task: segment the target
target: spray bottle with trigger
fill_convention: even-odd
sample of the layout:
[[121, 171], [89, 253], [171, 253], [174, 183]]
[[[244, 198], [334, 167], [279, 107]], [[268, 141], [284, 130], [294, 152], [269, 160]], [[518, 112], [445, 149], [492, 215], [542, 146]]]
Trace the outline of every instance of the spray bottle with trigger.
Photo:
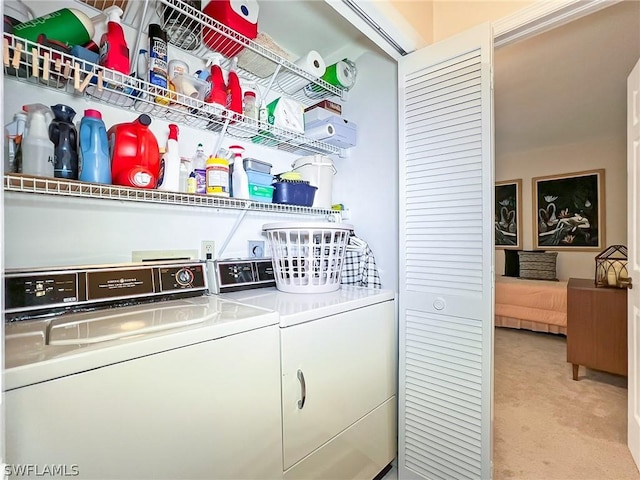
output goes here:
[[242, 114], [243, 110], [243, 104], [242, 91], [239, 78], [236, 71], [237, 68], [238, 58], [234, 57], [228, 74], [226, 107], [231, 111], [238, 114]]
[[206, 67], [210, 67], [210, 75], [208, 79], [210, 83], [210, 91], [204, 101], [208, 103], [214, 103], [226, 108], [227, 102], [227, 88], [225, 84], [222, 69], [220, 65], [222, 55], [218, 54], [214, 54], [207, 60]]

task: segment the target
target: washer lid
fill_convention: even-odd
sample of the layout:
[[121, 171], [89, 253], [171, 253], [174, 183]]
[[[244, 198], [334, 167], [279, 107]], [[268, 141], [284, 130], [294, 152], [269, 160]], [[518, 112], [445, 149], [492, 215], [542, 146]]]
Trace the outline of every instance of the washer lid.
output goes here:
[[152, 333], [199, 324], [214, 319], [220, 315], [220, 311], [208, 309], [208, 305], [200, 305], [187, 302], [141, 305], [132, 309], [122, 310], [102, 310], [86, 314], [55, 319], [50, 322], [45, 345], [83, 345], [121, 339], [138, 335]]
[[202, 296], [191, 298], [62, 315], [56, 318], [19, 321], [5, 323], [5, 366], [4, 387], [5, 391], [105, 366], [217, 339], [268, 326], [277, 326], [278, 313], [222, 299], [218, 296]]

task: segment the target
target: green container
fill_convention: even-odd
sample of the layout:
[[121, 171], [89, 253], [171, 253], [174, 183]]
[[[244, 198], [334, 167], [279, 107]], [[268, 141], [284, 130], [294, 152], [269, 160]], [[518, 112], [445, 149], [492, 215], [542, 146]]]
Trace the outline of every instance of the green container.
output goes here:
[[87, 44], [91, 39], [95, 31], [94, 26], [91, 20], [87, 15], [80, 11], [72, 8], [64, 8], [48, 14], [14, 26], [13, 31], [14, 35], [23, 39], [36, 43], [39, 35], [44, 34], [48, 40], [55, 40], [66, 44], [70, 46], [83, 45]]
[[250, 200], [262, 202], [271, 203], [273, 195], [274, 187], [270, 186], [258, 185], [249, 183], [249, 194]]

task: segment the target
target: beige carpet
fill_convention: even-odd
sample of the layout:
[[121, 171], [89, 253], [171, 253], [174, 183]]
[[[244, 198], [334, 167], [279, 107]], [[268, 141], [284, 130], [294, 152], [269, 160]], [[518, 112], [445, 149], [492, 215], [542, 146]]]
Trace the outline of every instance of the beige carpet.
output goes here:
[[627, 404], [626, 378], [580, 367], [580, 381], [572, 381], [571, 365], [566, 362], [566, 340], [564, 336], [503, 328], [495, 328], [494, 479], [541, 480], [640, 480], [640, 475], [626, 446]]

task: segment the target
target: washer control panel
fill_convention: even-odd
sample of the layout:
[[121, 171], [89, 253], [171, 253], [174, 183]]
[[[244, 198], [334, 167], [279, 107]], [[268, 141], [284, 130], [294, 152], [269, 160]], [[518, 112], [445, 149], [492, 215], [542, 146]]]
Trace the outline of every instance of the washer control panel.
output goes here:
[[5, 274], [5, 313], [11, 313], [50, 309], [83, 305], [109, 301], [124, 300], [191, 292], [196, 295], [205, 293], [208, 286], [204, 262], [182, 262], [161, 262], [96, 266], [62, 267], [55, 269], [41, 269], [7, 270]]

